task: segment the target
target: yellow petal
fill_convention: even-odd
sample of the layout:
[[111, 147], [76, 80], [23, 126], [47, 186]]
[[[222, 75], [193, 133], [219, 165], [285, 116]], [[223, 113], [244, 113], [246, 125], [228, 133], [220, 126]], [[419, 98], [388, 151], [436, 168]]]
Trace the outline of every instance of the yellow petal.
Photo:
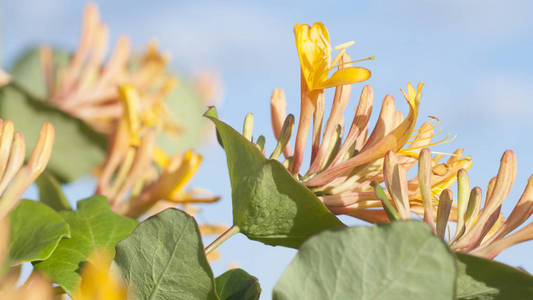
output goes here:
[[332, 76], [326, 80], [322, 82], [316, 87], [321, 89], [334, 87], [338, 86], [351, 84], [364, 81], [370, 78], [371, 73], [368, 69], [359, 67], [349, 67], [351, 68], [346, 68], [339, 70], [332, 74]]
[[127, 291], [118, 278], [116, 274], [110, 272], [109, 267], [112, 260], [110, 255], [105, 251], [97, 250], [92, 254], [91, 254], [83, 269], [81, 279], [81, 285], [74, 291], [73, 300], [119, 300], [126, 299], [127, 295]]
[[159, 166], [163, 168], [167, 166], [168, 164], [169, 159], [167, 153], [166, 155], [165, 151], [160, 148], [156, 146], [157, 147], [154, 147], [153, 159]]
[[136, 140], [139, 131], [141, 126], [138, 114], [138, 112], [140, 105], [140, 101], [139, 96], [137, 92], [133, 86], [129, 85], [119, 85], [119, 91], [120, 97], [123, 102], [124, 110], [124, 116], [127, 122], [131, 137], [132, 140]]
[[332, 50], [329, 35], [325, 26], [321, 22], [317, 22], [312, 25], [312, 27], [306, 24], [296, 24], [294, 28], [296, 46], [300, 60], [302, 72], [308, 87], [310, 91], [317, 89], [316, 85], [327, 79], [329, 66], [331, 59], [331, 52]]
[[173, 189], [169, 195], [169, 198], [173, 198], [175, 194], [178, 194], [186, 183], [189, 181], [196, 172], [199, 167], [202, 160], [202, 156], [193, 152], [190, 149], [185, 155], [182, 163], [179, 168], [175, 173], [175, 179], [176, 184]]

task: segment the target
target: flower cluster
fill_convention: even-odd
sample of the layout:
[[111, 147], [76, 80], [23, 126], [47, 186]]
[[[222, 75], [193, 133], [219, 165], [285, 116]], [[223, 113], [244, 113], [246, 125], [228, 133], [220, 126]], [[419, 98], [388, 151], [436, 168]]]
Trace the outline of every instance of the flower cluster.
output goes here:
[[109, 46], [109, 31], [106, 25], [100, 21], [98, 10], [96, 4], [88, 4], [84, 12], [82, 30], [78, 47], [67, 65], [55, 65], [51, 48], [47, 47], [41, 49], [41, 61], [47, 87], [47, 101], [59, 108], [83, 120], [96, 130], [107, 135], [113, 131], [123, 112], [123, 104], [118, 95], [117, 86], [121, 84], [129, 84], [135, 86], [142, 96], [144, 106], [146, 110], [160, 112], [156, 121], [166, 128], [176, 131], [177, 127], [173, 122], [162, 100], [178, 81], [166, 71], [167, 57], [160, 54], [154, 44], [150, 44], [142, 57], [138, 58], [131, 55], [131, 48], [129, 38], [124, 36], [120, 37], [107, 62], [105, 62]]
[[[423, 149], [419, 158], [418, 166], [418, 192], [422, 199], [424, 221], [434, 228], [435, 234], [447, 241], [452, 250], [476, 255], [491, 259], [507, 248], [518, 243], [533, 239], [532, 228], [532, 222], [514, 233], [513, 231], [525, 222], [533, 212], [533, 176], [529, 180], [524, 191], [508, 218], [504, 218], [501, 212], [501, 207], [512, 187], [516, 173], [516, 158], [513, 151], [508, 150], [502, 156], [497, 176], [492, 178], [488, 184], [484, 202], [481, 187], [475, 187], [471, 189], [467, 171], [462, 168], [453, 172], [457, 178], [457, 203], [453, 205], [453, 195], [450, 189], [443, 190], [438, 200], [431, 196], [431, 186], [437, 176], [435, 172], [436, 166], [432, 166], [431, 152], [427, 149]], [[407, 219], [411, 218], [409, 207], [414, 205], [409, 195], [409, 190], [412, 185], [406, 179], [406, 171], [399, 163], [396, 154], [388, 152], [384, 162], [384, 175], [388, 193], [383, 192], [376, 184], [376, 194], [384, 203], [389, 219]], [[449, 228], [447, 239], [445, 235], [449, 220], [456, 222], [454, 235]]]
[[[389, 94], [383, 100], [378, 120], [373, 130], [370, 130], [370, 118], [374, 102], [373, 89], [368, 85], [363, 87], [351, 124], [344, 137], [345, 125], [344, 114], [349, 102], [353, 83], [364, 81], [370, 77], [370, 71], [364, 68], [353, 67], [352, 63], [361, 61], [351, 61], [345, 49], [354, 43], [352, 41], [335, 47], [340, 52], [332, 59], [329, 35], [323, 24], [316, 22], [313, 26], [297, 24], [295, 28], [296, 44], [301, 64], [301, 108], [294, 149], [289, 142], [295, 121], [293, 114], [286, 115], [286, 103], [284, 92], [280, 89], [274, 90], [271, 100], [271, 114], [273, 131], [278, 142], [270, 158], [278, 160], [282, 153], [286, 159], [283, 163], [292, 174], [304, 185], [311, 189], [333, 213], [350, 215], [374, 223], [382, 220], [383, 212], [371, 209], [381, 207], [381, 202], [375, 195], [370, 183], [383, 181], [383, 159], [387, 151], [397, 151], [400, 155], [401, 164], [408, 169], [415, 166], [421, 148], [447, 142], [449, 135], [437, 142], [432, 139], [439, 133], [435, 131], [439, 119], [432, 117], [434, 122], [426, 122], [416, 130], [423, 83], [418, 84], [416, 90], [410, 83], [403, 94], [410, 110], [406, 118], [396, 107], [394, 98]], [[471, 163], [470, 159], [462, 156], [462, 150], [458, 149], [447, 164], [440, 164], [441, 179], [433, 184], [434, 194], [453, 183], [454, 172], [460, 168], [469, 168]], [[312, 132], [309, 166], [307, 171], [301, 172], [309, 130]], [[326, 110], [325, 89], [334, 87], [335, 91], [329, 112]], [[244, 136], [251, 140], [251, 133], [247, 131], [251, 118], [245, 119]], [[411, 199], [421, 205], [419, 198], [413, 191]], [[255, 142], [262, 148], [264, 141], [259, 139]], [[416, 190], [416, 182], [412, 182], [412, 191]], [[334, 68], [338, 69], [329, 77], [329, 72]], [[325, 116], [329, 117], [323, 126]], [[374, 59], [370, 57], [362, 60]]]
[[[124, 103], [125, 111], [116, 129], [110, 138], [106, 160], [98, 177], [97, 194], [101, 194], [107, 197], [112, 209], [119, 214], [133, 218], [138, 218], [147, 213], [154, 214], [165, 208], [179, 205], [190, 214], [194, 214], [197, 210], [190, 204], [197, 203], [209, 203], [218, 201], [220, 197], [210, 195], [209, 191], [198, 189], [184, 190], [185, 186], [199, 168], [202, 159], [201, 155], [189, 150], [183, 154], [177, 153], [169, 156], [164, 150], [156, 146], [155, 128], [148, 112], [140, 107], [141, 97], [133, 86], [125, 85], [120, 87], [120, 97]], [[219, 234], [227, 228], [220, 225], [201, 225], [201, 231], [206, 234]]]

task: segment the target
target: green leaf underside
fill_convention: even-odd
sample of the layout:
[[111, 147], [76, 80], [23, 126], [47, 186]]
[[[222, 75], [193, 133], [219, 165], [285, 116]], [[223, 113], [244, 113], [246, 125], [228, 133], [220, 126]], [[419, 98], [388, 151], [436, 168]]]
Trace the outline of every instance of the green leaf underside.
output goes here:
[[9, 257], [12, 264], [42, 260], [49, 258], [64, 237], [70, 237], [70, 229], [69, 225], [57, 212], [45, 205], [36, 201], [26, 200], [21, 200], [19, 204], [9, 213], [9, 219], [11, 227], [11, 238], [9, 248]]
[[274, 288], [273, 299], [388, 299], [454, 299], [455, 289], [456, 266], [454, 256], [440, 239], [434, 236], [430, 227], [420, 221], [400, 221], [391, 223], [369, 227], [363, 226], [351, 227], [339, 230], [328, 230], [310, 239], [303, 244], [295, 258], [289, 265]]
[[166, 132], [160, 131], [156, 133], [156, 141], [158, 146], [170, 153], [182, 152], [198, 145], [206, 135], [206, 131], [207, 121], [202, 115], [206, 107], [203, 101], [198, 97], [187, 83], [181, 81], [169, 94], [165, 99], [165, 103], [181, 131], [177, 136]]
[[533, 299], [533, 276], [527, 273], [510, 266], [497, 262], [457, 252], [458, 266], [459, 271], [457, 281], [457, 299], [474, 299], [478, 300], [493, 299]]
[[71, 207], [64, 194], [58, 181], [52, 175], [47, 172], [45, 172], [40, 175], [36, 181], [39, 191], [39, 201], [47, 205], [53, 209], [57, 211], [66, 210], [71, 210]]
[[42, 262], [35, 263], [34, 268], [39, 271], [44, 273], [51, 281], [58, 284], [70, 295], [81, 280], [80, 274], [82, 266], [92, 252], [97, 249], [103, 249], [114, 255], [114, 248], [119, 241], [123, 239], [132, 232], [138, 222], [135, 220], [120, 216], [111, 211], [106, 198], [102, 196], [93, 196], [93, 197], [82, 200], [77, 203], [78, 209], [75, 211], [61, 211], [60, 213], [70, 226], [71, 230], [71, 238], [61, 240], [58, 246], [50, 258]]
[[[11, 69], [10, 73], [14, 81], [31, 95], [38, 98], [43, 99], [47, 96], [46, 83], [40, 57], [40, 47], [32, 47], [23, 53], [16, 61]], [[68, 65], [70, 60], [70, 56], [67, 52], [56, 49], [52, 49], [52, 63], [55, 68]]]
[[15, 124], [15, 129], [23, 133], [26, 144], [26, 159], [30, 156], [39, 134], [41, 126], [46, 122], [50, 122], [54, 126], [55, 136], [53, 151], [47, 169], [62, 182], [69, 182], [89, 173], [97, 164], [102, 162], [105, 156], [106, 141], [104, 137], [92, 129], [82, 121], [69, 115], [42, 101], [32, 97], [13, 83], [0, 88], [0, 117], [5, 120], [10, 120]]
[[294, 179], [278, 161], [266, 159], [257, 147], [228, 125], [213, 117], [214, 107], [204, 115], [214, 122], [226, 152], [227, 160], [232, 191], [233, 215], [233, 221], [248, 238], [272, 245], [279, 245], [297, 248], [309, 237], [329, 228], [339, 228], [344, 226], [320, 201], [311, 191]]
[[193, 218], [185, 213], [176, 209], [171, 208], [149, 218], [140, 224], [130, 236], [118, 244], [115, 261], [121, 270], [124, 278], [129, 285], [135, 292], [138, 299], [218, 299], [215, 293], [215, 284], [213, 275], [206, 258], [198, 227]]
[[255, 300], [259, 299], [261, 289], [257, 278], [249, 274], [245, 271], [241, 269], [231, 269], [216, 278], [216, 288], [218, 296], [222, 300]]

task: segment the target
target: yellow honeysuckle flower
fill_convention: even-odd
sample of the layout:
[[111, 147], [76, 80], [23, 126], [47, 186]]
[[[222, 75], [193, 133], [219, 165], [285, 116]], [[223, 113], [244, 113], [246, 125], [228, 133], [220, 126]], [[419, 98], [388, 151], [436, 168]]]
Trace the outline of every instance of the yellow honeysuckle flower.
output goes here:
[[349, 67], [341, 69], [335, 72], [328, 78], [330, 70], [334, 68], [347, 47], [354, 43], [350, 41], [335, 48], [341, 51], [332, 61], [331, 57], [332, 49], [328, 32], [324, 24], [317, 22], [311, 26], [304, 24], [295, 24], [294, 29], [297, 50], [300, 60], [302, 73], [309, 91], [322, 89], [364, 81], [371, 77], [371, 73], [368, 69], [359, 67]]
[[109, 270], [110, 264], [112, 260], [107, 252], [102, 250], [97, 250], [92, 253], [83, 267], [80, 286], [76, 289], [73, 295], [73, 300], [122, 300], [127, 298], [127, 290], [117, 275]]
[[[434, 228], [435, 234], [447, 242], [452, 250], [492, 259], [507, 248], [519, 243], [533, 239], [533, 222], [515, 230], [526, 222], [533, 213], [533, 176], [530, 177], [520, 198], [506, 219], [500, 211], [503, 202], [509, 194], [516, 176], [517, 165], [515, 153], [510, 150], [505, 151], [501, 158], [498, 174], [490, 180], [483, 202], [483, 194], [480, 187], [470, 188], [470, 183], [466, 169], [472, 165], [468, 158], [459, 158], [455, 155], [451, 157], [443, 168], [436, 168], [441, 165], [431, 167], [431, 152], [427, 148], [421, 151], [426, 155], [419, 155], [418, 179], [425, 179], [427, 184], [417, 184], [416, 188], [425, 200], [422, 204], [424, 211], [420, 210], [421, 201], [411, 201], [411, 194], [408, 201], [406, 191], [413, 192], [414, 186], [405, 179], [406, 170], [402, 168], [393, 152], [386, 153], [388, 157], [392, 157], [392, 166], [389, 170], [388, 177], [394, 177], [393, 180], [384, 180], [390, 195], [386, 195], [394, 205], [393, 210], [397, 209], [400, 216], [407, 219], [411, 218], [409, 210], [424, 215], [424, 221]], [[457, 201], [454, 205], [453, 194], [448, 188], [453, 180], [452, 176], [457, 179]], [[437, 200], [430, 196], [435, 188], [444, 189]], [[450, 220], [456, 222], [456, 226], [451, 228], [447, 225]], [[401, 171], [393, 173], [390, 170], [394, 168]], [[445, 238], [447, 230], [450, 238]]]
[[157, 165], [163, 168], [167, 166], [168, 164], [169, 159], [168, 156], [165, 151], [160, 148], [156, 146], [155, 148], [154, 146], [154, 153], [153, 158]]
[[143, 100], [134, 86], [130, 85], [119, 85], [119, 94], [124, 107], [123, 115], [111, 138], [108, 150], [107, 158], [99, 178], [97, 193], [105, 195], [108, 199], [113, 210], [117, 213], [131, 217], [139, 217], [146, 213], [160, 201], [183, 204], [193, 202], [201, 202], [205, 203], [217, 201], [219, 197], [210, 196], [204, 197], [198, 197], [198, 193], [182, 190], [186, 184], [198, 170], [202, 157], [190, 150], [183, 154], [168, 155], [165, 151], [156, 145], [155, 134], [158, 126], [165, 126], [165, 107], [150, 100], [148, 106], [143, 107]]
[[[131, 145], [139, 145], [140, 141], [139, 136], [148, 128], [153, 128], [171, 133], [175, 133], [180, 130], [176, 130], [176, 126], [170, 125], [170, 114], [160, 99], [158, 99], [151, 101], [150, 105], [143, 105], [142, 98], [137, 90], [133, 85], [125, 84], [118, 87], [119, 95], [124, 107], [123, 117], [120, 122], [125, 121], [129, 130], [130, 140]], [[159, 160], [161, 158], [154, 158], [155, 160]]]
[[[434, 132], [440, 120], [436, 117], [430, 116], [431, 121], [426, 122], [416, 129], [422, 93], [423, 83], [419, 83], [416, 87], [409, 83], [403, 95], [409, 107], [409, 112], [406, 117], [396, 107], [394, 98], [389, 94], [384, 97], [378, 119], [372, 131], [370, 121], [374, 99], [373, 91], [370, 85], [364, 86], [351, 123], [345, 123], [344, 112], [350, 100], [351, 85], [336, 88], [330, 111], [326, 114], [322, 95], [316, 105], [318, 113], [314, 112], [308, 118], [313, 118], [313, 140], [308, 170], [303, 173], [294, 168], [296, 153], [306, 148], [297, 149], [297, 142], [293, 152], [289, 143], [294, 123], [294, 115], [286, 115], [286, 102], [283, 92], [277, 88], [272, 95], [271, 103], [273, 131], [279, 142], [270, 158], [277, 159], [283, 154], [286, 158], [282, 163], [294, 177], [311, 190], [332, 213], [349, 215], [373, 223], [383, 222], [388, 220], [381, 202], [377, 197], [372, 186], [372, 182], [380, 183], [384, 181], [384, 159], [388, 152], [396, 152], [398, 156], [398, 164], [408, 171], [416, 164], [422, 148], [450, 142], [447, 135], [443, 140], [431, 141], [440, 132]], [[462, 148], [451, 154], [448, 162], [437, 164], [443, 154], [439, 155], [431, 162], [435, 175], [429, 183], [431, 200], [436, 199], [443, 189], [448, 188], [455, 180], [455, 175], [460, 168], [468, 169], [472, 163], [470, 158], [462, 155]], [[409, 180], [405, 199], [408, 204], [403, 212], [404, 216], [409, 215], [408, 208], [412, 212], [420, 214], [424, 204], [418, 188], [419, 184], [417, 178]], [[296, 142], [300, 131], [307, 129], [298, 127]], [[451, 209], [451, 215], [456, 216], [456, 209]], [[322, 119], [323, 115], [328, 115], [328, 121]], [[264, 150], [259, 140], [255, 142]], [[248, 136], [252, 136], [252, 132], [248, 132]], [[345, 54], [341, 61], [347, 58]]]
[[202, 160], [202, 156], [196, 153], [195, 154], [192, 150], [188, 150], [185, 154], [178, 169], [175, 172], [174, 178], [176, 183], [173, 188], [171, 192], [169, 193], [168, 198], [173, 198], [179, 195], [184, 186], [192, 177], [198, 169], [200, 165]]
[[120, 99], [122, 100], [124, 109], [124, 118], [129, 128], [131, 143], [137, 145], [139, 141], [138, 137], [139, 131], [141, 127], [141, 123], [139, 119], [140, 101], [139, 97], [134, 87], [130, 85], [119, 85], [119, 91]]
[[[54, 64], [52, 47], [44, 47], [40, 49], [40, 57], [46, 83], [47, 95], [45, 100], [60, 109], [83, 120], [94, 129], [102, 134], [109, 135], [113, 133], [117, 123], [121, 119], [124, 108], [123, 101], [117, 91], [117, 87], [122, 84], [127, 84], [135, 87], [144, 103], [139, 103], [139, 109], [148, 111], [145, 106], [162, 102], [176, 84], [177, 79], [167, 72], [168, 56], [160, 54], [155, 43], [150, 43], [145, 52], [141, 57], [132, 54], [130, 40], [127, 36], [119, 36], [113, 51], [109, 49], [110, 34], [107, 25], [102, 21], [96, 4], [90, 3], [84, 9], [79, 45], [66, 66]], [[0, 72], [0, 82], [2, 77]]]

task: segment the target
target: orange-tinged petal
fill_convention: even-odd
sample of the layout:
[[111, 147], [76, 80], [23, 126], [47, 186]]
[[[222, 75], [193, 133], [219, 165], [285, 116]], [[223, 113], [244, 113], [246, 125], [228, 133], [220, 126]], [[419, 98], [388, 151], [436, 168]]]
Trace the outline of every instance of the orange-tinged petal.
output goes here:
[[312, 178], [306, 182], [306, 186], [318, 186], [326, 184], [356, 167], [373, 161], [384, 156], [389, 151], [398, 151], [406, 144], [416, 124], [423, 83], [419, 83], [416, 93], [410, 83], [408, 86], [408, 93], [404, 94], [409, 105], [410, 110], [408, 115], [401, 124], [388, 134], [377, 142], [369, 146], [365, 145], [361, 151], [356, 156], [325, 171]]
[[367, 137], [368, 127], [368, 120], [369, 120], [373, 105], [373, 91], [370, 85], [366, 85], [361, 92], [360, 100], [357, 106], [353, 121], [347, 136], [331, 166], [335, 166], [338, 162], [342, 160], [349, 150], [352, 145], [354, 149], [359, 150]]
[[514, 181], [516, 174], [516, 158], [513, 151], [507, 150], [503, 155], [500, 162], [500, 166], [493, 191], [490, 198], [486, 199], [484, 207], [478, 219], [469, 232], [462, 236], [454, 246], [457, 250], [466, 251], [478, 246], [481, 241], [489, 231], [494, 223], [492, 218], [498, 213], [501, 207], [501, 204], [508, 194]]

